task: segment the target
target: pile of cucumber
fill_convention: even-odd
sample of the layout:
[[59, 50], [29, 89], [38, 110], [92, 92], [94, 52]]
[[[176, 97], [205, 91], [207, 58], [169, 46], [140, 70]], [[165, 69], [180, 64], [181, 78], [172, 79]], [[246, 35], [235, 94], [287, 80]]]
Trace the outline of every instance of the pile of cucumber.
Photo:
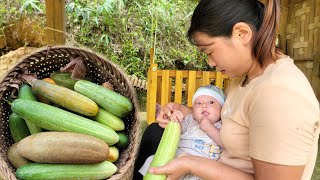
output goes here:
[[12, 137], [15, 142], [8, 150], [8, 158], [11, 163], [16, 169], [17, 178], [22, 179], [104, 179], [109, 177], [117, 172], [117, 168], [114, 163], [119, 157], [119, 149], [123, 149], [127, 147], [129, 142], [127, 135], [124, 133], [125, 125], [121, 118], [126, 117], [133, 108], [133, 104], [127, 97], [123, 96], [116, 92], [87, 80], [75, 80], [71, 78], [71, 73], [61, 72], [53, 72], [50, 77], [42, 80], [35, 79], [29, 84], [23, 84], [19, 89], [18, 98], [11, 103], [11, 108], [12, 112], [9, 117], [9, 127]]

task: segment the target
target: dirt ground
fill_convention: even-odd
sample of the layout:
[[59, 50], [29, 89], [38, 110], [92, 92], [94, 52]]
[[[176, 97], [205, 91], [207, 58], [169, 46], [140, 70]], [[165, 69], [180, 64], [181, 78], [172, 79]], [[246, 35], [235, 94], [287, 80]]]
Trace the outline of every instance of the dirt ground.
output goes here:
[[38, 49], [39, 48], [31, 47], [23, 47], [19, 48], [17, 50], [11, 51], [8, 53], [0, 57], [0, 80], [2, 80], [8, 71], [14, 67], [23, 57]]

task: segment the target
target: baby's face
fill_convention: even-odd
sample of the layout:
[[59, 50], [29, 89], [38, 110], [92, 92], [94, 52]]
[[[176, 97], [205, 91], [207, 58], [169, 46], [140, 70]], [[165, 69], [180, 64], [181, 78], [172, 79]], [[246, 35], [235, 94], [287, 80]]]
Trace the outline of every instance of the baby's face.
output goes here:
[[200, 122], [205, 119], [209, 120], [212, 123], [214, 123], [220, 120], [221, 106], [219, 102], [214, 98], [210, 96], [205, 95], [201, 95], [195, 99], [193, 106], [193, 115], [196, 121]]

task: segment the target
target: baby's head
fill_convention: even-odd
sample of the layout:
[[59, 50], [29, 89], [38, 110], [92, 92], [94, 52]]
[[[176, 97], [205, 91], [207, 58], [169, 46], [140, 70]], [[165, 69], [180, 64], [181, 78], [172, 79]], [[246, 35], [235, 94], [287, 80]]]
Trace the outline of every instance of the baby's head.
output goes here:
[[205, 86], [198, 88], [194, 95], [192, 100], [193, 108], [193, 115], [195, 119], [200, 123], [203, 119], [207, 119], [211, 121], [210, 122], [214, 123], [220, 120], [220, 117], [221, 109], [225, 101], [225, 96], [222, 90], [216, 86], [208, 85], [209, 86]]

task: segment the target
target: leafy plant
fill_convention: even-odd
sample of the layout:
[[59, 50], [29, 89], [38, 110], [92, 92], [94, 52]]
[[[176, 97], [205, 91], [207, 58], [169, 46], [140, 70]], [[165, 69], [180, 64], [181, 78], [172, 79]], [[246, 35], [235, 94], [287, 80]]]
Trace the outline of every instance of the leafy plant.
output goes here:
[[22, 0], [22, 5], [19, 10], [21, 12], [26, 11], [31, 12], [29, 11], [34, 11], [42, 13], [43, 12], [41, 8], [41, 2], [38, 0]]
[[[147, 69], [150, 63], [149, 56], [150, 48], [155, 47], [155, 60], [158, 64], [160, 68], [173, 69], [191, 69], [195, 70], [208, 68], [205, 57], [194, 48], [188, 41], [186, 37], [186, 33], [193, 10], [197, 2], [196, 0], [190, 1], [187, 4], [185, 0], [80, 0], [66, 0], [66, 18], [67, 32], [72, 39], [69, 43], [76, 42], [76, 45], [81, 45], [103, 54], [109, 59], [122, 66], [127, 73], [131, 75], [135, 75], [142, 79], [146, 79]], [[7, 1], [7, 4], [0, 5], [0, 15], [6, 15], [6, 18], [0, 16], [0, 20], [1, 25], [8, 25], [8, 20], [14, 16], [20, 18], [20, 13], [35, 17], [40, 16], [43, 22], [45, 17], [41, 16], [45, 11], [45, 0], [16, 0], [14, 1]]]

